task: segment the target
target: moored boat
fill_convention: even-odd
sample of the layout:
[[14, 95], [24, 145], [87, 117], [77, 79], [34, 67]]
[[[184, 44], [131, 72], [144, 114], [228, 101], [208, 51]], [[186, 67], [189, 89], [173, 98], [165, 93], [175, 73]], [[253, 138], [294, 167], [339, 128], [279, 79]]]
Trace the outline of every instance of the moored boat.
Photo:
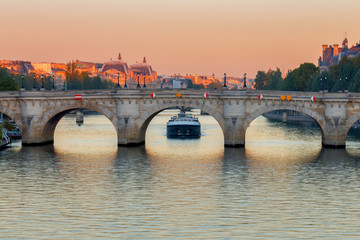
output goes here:
[[196, 117], [195, 117], [191, 114], [187, 114], [184, 112], [180, 112], [180, 113], [170, 119], [167, 124], [167, 137], [170, 138], [199, 138], [201, 135], [201, 127], [200, 123]]
[[7, 132], [7, 135], [12, 139], [21, 139], [21, 135], [20, 131], [16, 126], [16, 128]]
[[7, 130], [4, 128], [1, 129], [0, 146], [0, 150], [6, 148], [9, 143], [10, 145], [10, 139], [7, 134]]

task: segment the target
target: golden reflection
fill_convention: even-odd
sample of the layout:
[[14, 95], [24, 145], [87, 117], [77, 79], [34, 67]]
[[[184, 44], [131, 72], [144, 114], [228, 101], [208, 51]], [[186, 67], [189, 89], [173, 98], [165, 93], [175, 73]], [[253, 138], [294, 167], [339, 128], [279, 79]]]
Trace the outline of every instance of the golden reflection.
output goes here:
[[302, 164], [314, 161], [318, 158], [322, 148], [321, 141], [321, 134], [320, 129], [316, 128], [302, 127], [289, 125], [273, 122], [269, 122], [265, 117], [260, 117], [251, 123], [251, 124], [246, 133], [246, 141], [245, 148], [246, 158], [250, 160], [252, 165], [261, 164], [259, 165], [288, 166]]
[[55, 131], [54, 138], [54, 151], [60, 163], [71, 164], [73, 170], [80, 173], [85, 171], [89, 173], [90, 169], [94, 176], [98, 176], [109, 166], [113, 165], [117, 156], [117, 139], [116, 132], [110, 121], [106, 117], [97, 115], [94, 116], [90, 115], [85, 117], [83, 126], [77, 126], [75, 122], [75, 116], [69, 115], [61, 119]]
[[213, 189], [220, 188], [222, 172], [222, 167], [224, 155], [223, 139], [221, 130], [214, 119], [209, 116], [199, 116], [199, 121], [201, 122], [203, 135], [200, 139], [188, 139], [184, 140], [170, 139], [166, 139], [166, 122], [173, 115], [165, 113], [154, 118], [147, 131], [145, 151], [148, 158], [148, 163], [151, 170], [153, 189], [160, 191], [164, 191], [155, 194], [163, 204], [163, 209], [175, 216], [180, 216], [177, 219], [180, 225], [182, 220], [181, 216], [185, 214], [182, 206], [186, 206], [187, 213], [193, 216], [195, 220], [198, 216], [199, 207], [204, 203], [199, 201], [199, 199], [208, 199], [207, 204], [212, 205], [215, 210], [217, 208], [216, 195], [217, 191]]
[[315, 161], [318, 157], [321, 151], [321, 145], [319, 146], [298, 145], [292, 146], [279, 146], [268, 143], [266, 147], [259, 145], [251, 145], [245, 147], [245, 154], [246, 158], [250, 160], [254, 164], [280, 166], [291, 166], [295, 165], [304, 164]]

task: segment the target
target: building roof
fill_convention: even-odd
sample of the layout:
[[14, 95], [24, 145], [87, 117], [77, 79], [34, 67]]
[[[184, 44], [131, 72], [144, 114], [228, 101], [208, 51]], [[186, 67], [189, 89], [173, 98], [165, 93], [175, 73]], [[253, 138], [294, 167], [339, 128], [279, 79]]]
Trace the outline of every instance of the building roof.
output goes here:
[[130, 69], [132, 70], [134, 74], [149, 75], [153, 75], [154, 73], [153, 69], [152, 69], [151, 65], [147, 64], [145, 56], [142, 63], [138, 63], [131, 65], [130, 64]]
[[103, 72], [107, 71], [111, 69], [115, 69], [123, 73], [127, 74], [128, 72], [128, 67], [127, 63], [122, 60], [121, 57], [120, 53], [119, 52], [118, 60], [112, 60], [104, 63], [102, 67], [101, 72]]
[[359, 45], [355, 46], [351, 48], [350, 48], [348, 53], [351, 55], [356, 55], [360, 54], [360, 43]]

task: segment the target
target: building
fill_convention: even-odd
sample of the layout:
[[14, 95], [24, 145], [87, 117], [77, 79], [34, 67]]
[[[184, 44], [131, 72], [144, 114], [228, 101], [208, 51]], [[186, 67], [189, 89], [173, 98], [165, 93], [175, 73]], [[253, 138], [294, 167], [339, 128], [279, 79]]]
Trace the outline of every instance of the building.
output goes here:
[[143, 77], [145, 82], [145, 83], [149, 83], [153, 82], [157, 80], [157, 74], [155, 70], [154, 72], [150, 64], [148, 64], [145, 57], [144, 57], [142, 63], [138, 63], [131, 65], [129, 70], [130, 72], [130, 74], [133, 78], [139, 75]]
[[101, 74], [102, 72], [102, 75], [106, 75], [106, 72], [110, 70], [116, 70], [120, 73], [124, 74], [128, 74], [128, 67], [127, 63], [122, 60], [121, 55], [119, 52], [118, 59], [119, 60], [111, 60], [107, 62], [104, 63], [100, 71]]
[[76, 60], [75, 62], [76, 68], [80, 73], [85, 72], [91, 77], [97, 76], [102, 68], [103, 66], [103, 64], [97, 63], [87, 62]]
[[119, 82], [120, 86], [124, 86], [126, 80], [127, 87], [132, 88], [136, 88], [139, 82], [143, 87], [144, 83], [152, 86], [157, 84], [160, 86], [160, 82], [158, 83], [157, 78], [157, 73], [153, 70], [151, 65], [147, 63], [145, 56], [143, 62], [134, 64], [129, 67], [126, 62], [122, 60], [120, 52], [117, 60], [111, 60], [104, 63], [100, 71], [100, 76], [105, 79], [112, 81], [115, 83]]
[[360, 42], [355, 45], [354, 45], [350, 48], [349, 49], [348, 43], [348, 39], [345, 37], [340, 48], [339, 44], [327, 45], [326, 44], [322, 45], [322, 56], [319, 57], [318, 62], [318, 66], [321, 72], [323, 71], [327, 71], [331, 65], [332, 66], [337, 65], [341, 60], [343, 58], [346, 56], [352, 58], [354, 58], [360, 55]]
[[0, 60], [0, 66], [4, 68], [8, 69], [9, 72], [15, 74], [20, 74], [27, 75], [33, 68], [34, 67], [30, 64], [32, 63], [27, 61], [23, 61], [15, 60], [17, 61], [7, 60]]

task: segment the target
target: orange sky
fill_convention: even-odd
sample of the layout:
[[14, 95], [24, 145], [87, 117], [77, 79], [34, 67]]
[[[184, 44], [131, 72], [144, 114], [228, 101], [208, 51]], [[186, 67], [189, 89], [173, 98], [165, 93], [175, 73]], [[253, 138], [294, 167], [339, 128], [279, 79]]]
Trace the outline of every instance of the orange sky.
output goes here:
[[25, 60], [36, 62], [46, 61], [57, 62], [66, 62], [77, 59], [85, 61], [103, 62], [116, 57], [119, 51], [124, 59], [129, 65], [141, 60], [145, 56], [159, 75], [176, 73], [187, 74], [213, 74], [220, 78], [225, 71], [229, 76], [241, 76], [246, 72], [250, 77], [254, 77], [257, 71], [271, 68], [292, 69], [304, 62], [312, 62], [316, 64], [321, 52], [321, 44], [341, 43], [346, 31], [350, 45], [360, 41], [360, 32], [358, 14], [360, 7], [360, 0], [227, 0], [15, 0], [0, 0], [0, 21], [1, 25], [0, 50], [0, 59]]

